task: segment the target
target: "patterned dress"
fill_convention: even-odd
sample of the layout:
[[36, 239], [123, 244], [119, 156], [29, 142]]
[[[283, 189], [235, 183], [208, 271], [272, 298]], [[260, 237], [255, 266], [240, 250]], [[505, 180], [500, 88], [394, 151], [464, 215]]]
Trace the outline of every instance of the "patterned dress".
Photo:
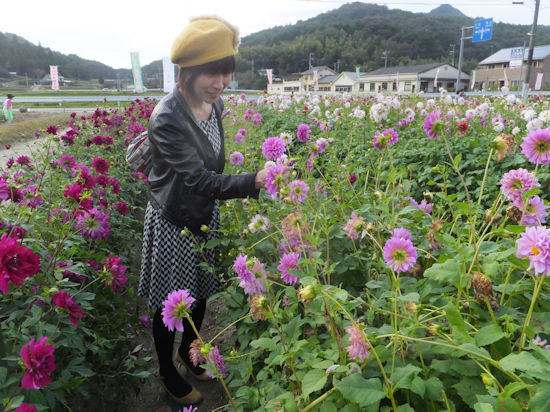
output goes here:
[[[196, 243], [203, 244], [219, 236], [219, 201], [216, 200], [210, 223], [208, 224], [209, 232], [196, 235], [182, 235], [182, 230], [165, 219], [158, 210], [154, 209], [149, 202], [147, 206], [144, 228], [142, 252], [142, 262], [138, 292], [139, 296], [150, 299], [148, 305], [152, 311], [162, 307], [162, 303], [170, 292], [181, 289], [187, 289], [192, 297], [197, 299], [207, 298], [219, 291], [219, 284], [215, 277], [200, 267], [199, 264], [206, 261], [210, 267], [217, 269], [219, 262], [219, 247], [204, 249], [204, 256], [197, 250]], [[217, 157], [221, 149], [221, 141], [220, 132], [214, 110], [207, 121], [197, 121], [203, 132], [207, 135]]]

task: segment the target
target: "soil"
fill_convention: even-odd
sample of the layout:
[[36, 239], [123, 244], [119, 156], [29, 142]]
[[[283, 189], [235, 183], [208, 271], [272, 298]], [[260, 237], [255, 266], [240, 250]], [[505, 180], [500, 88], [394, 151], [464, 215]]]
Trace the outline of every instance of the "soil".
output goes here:
[[[153, 376], [143, 383], [137, 396], [127, 399], [127, 411], [144, 412], [178, 412], [184, 408], [172, 400], [162, 387], [158, 376]], [[189, 381], [203, 396], [204, 400], [198, 405], [197, 412], [223, 411], [230, 410], [223, 405], [228, 405], [228, 399], [222, 385], [219, 381], [201, 382], [189, 376]], [[222, 298], [208, 303], [203, 324], [200, 331], [203, 340], [208, 341], [224, 328], [216, 324], [217, 315], [226, 310]], [[26, 141], [14, 142], [9, 150], [0, 146], [0, 168], [4, 166], [6, 161], [11, 157], [16, 157], [22, 155], [32, 156], [33, 152], [40, 148], [41, 139], [31, 139]], [[152, 370], [158, 370], [157, 362], [151, 328], [136, 338], [136, 344], [142, 344], [152, 359]], [[216, 339], [215, 344], [221, 348], [232, 347], [232, 333], [230, 329]], [[178, 348], [181, 337], [177, 333], [174, 348]]]
[[[128, 399], [128, 411], [159, 412], [177, 412], [184, 408], [172, 400], [163, 388], [157, 375], [149, 379], [149, 381], [143, 384], [137, 397], [133, 399]], [[223, 411], [230, 410], [228, 399], [220, 381], [201, 382], [190, 376], [187, 380], [202, 394], [204, 399], [197, 407], [197, 412]], [[222, 327], [216, 324], [216, 316], [226, 309], [221, 298], [208, 303], [204, 320], [200, 332], [202, 339], [208, 341], [221, 331]], [[148, 334], [143, 335], [140, 342], [153, 358], [155, 369], [157, 364], [156, 355], [153, 341], [150, 329]], [[231, 346], [231, 332], [227, 331], [215, 340], [216, 345], [223, 347]], [[174, 347], [177, 348], [182, 337], [177, 333]]]

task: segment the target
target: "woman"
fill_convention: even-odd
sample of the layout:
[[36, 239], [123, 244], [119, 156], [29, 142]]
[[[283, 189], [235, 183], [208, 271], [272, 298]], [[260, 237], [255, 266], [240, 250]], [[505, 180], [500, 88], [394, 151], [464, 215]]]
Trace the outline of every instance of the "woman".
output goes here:
[[[223, 175], [225, 156], [222, 122], [223, 102], [220, 96], [229, 83], [235, 67], [235, 55], [239, 42], [238, 30], [224, 20], [214, 17], [200, 17], [192, 20], [175, 41], [171, 50], [171, 61], [179, 66], [176, 89], [160, 101], [151, 115], [148, 127], [152, 158], [152, 169], [149, 175], [151, 197], [146, 211], [139, 295], [149, 299], [149, 308], [155, 311], [153, 322], [153, 336], [158, 357], [160, 378], [168, 393], [178, 402], [184, 405], [195, 404], [203, 398], [179, 373], [172, 359], [174, 335], [162, 322], [162, 303], [170, 292], [185, 288], [196, 299], [192, 308], [192, 321], [199, 329], [204, 316], [207, 298], [219, 290], [218, 281], [198, 265], [206, 260], [210, 267], [217, 267], [217, 250], [205, 249], [203, 255], [195, 251], [195, 242], [204, 243], [219, 233], [219, 200], [244, 197], [257, 197], [265, 182], [266, 168], [258, 172], [235, 175]], [[197, 336], [186, 320], [178, 356], [198, 380], [210, 380], [202, 368], [194, 366], [189, 359], [189, 345]]]
[[12, 100], [15, 96], [12, 94], [8, 94], [6, 99], [3, 104], [2, 108], [2, 112], [5, 119], [9, 124], [13, 121]]

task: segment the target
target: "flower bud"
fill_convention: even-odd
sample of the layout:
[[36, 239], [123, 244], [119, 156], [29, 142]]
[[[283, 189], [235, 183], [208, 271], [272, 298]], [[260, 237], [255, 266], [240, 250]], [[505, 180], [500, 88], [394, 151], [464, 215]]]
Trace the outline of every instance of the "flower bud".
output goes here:
[[201, 225], [200, 229], [201, 231], [206, 233], [206, 231], [207, 233], [209, 229], [207, 225], [203, 224], [204, 225]]
[[314, 299], [317, 295], [317, 291], [316, 291], [314, 286], [312, 285], [308, 285], [298, 290], [298, 298], [306, 303], [308, 303]]
[[424, 200], [428, 203], [432, 203], [433, 201], [433, 195], [432, 193], [428, 191], [423, 193]]
[[511, 206], [506, 209], [506, 214], [509, 219], [514, 223], [516, 224], [520, 222], [523, 214], [521, 210], [517, 207], [515, 206]]
[[491, 295], [493, 291], [492, 285], [492, 281], [487, 276], [480, 272], [473, 272], [472, 283], [476, 291], [485, 295]]
[[190, 234], [190, 232], [188, 228], [185, 228], [180, 232], [182, 236], [189, 236]]
[[417, 312], [417, 306], [414, 302], [408, 301], [406, 302], [405, 303], [405, 308], [407, 312], [412, 314]]
[[250, 311], [253, 318], [260, 320], [265, 320], [266, 316], [261, 312], [265, 312], [268, 307], [268, 302], [267, 298], [263, 295], [256, 295], [251, 299], [250, 306]]

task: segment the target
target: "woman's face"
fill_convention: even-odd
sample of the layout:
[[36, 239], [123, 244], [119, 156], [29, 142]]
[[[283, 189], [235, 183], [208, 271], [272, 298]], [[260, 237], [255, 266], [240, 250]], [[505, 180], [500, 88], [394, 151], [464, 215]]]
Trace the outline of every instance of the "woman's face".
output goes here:
[[226, 74], [200, 74], [197, 76], [193, 85], [193, 96], [197, 99], [207, 103], [212, 104], [220, 97], [223, 91], [229, 84], [232, 77], [231, 73]]

